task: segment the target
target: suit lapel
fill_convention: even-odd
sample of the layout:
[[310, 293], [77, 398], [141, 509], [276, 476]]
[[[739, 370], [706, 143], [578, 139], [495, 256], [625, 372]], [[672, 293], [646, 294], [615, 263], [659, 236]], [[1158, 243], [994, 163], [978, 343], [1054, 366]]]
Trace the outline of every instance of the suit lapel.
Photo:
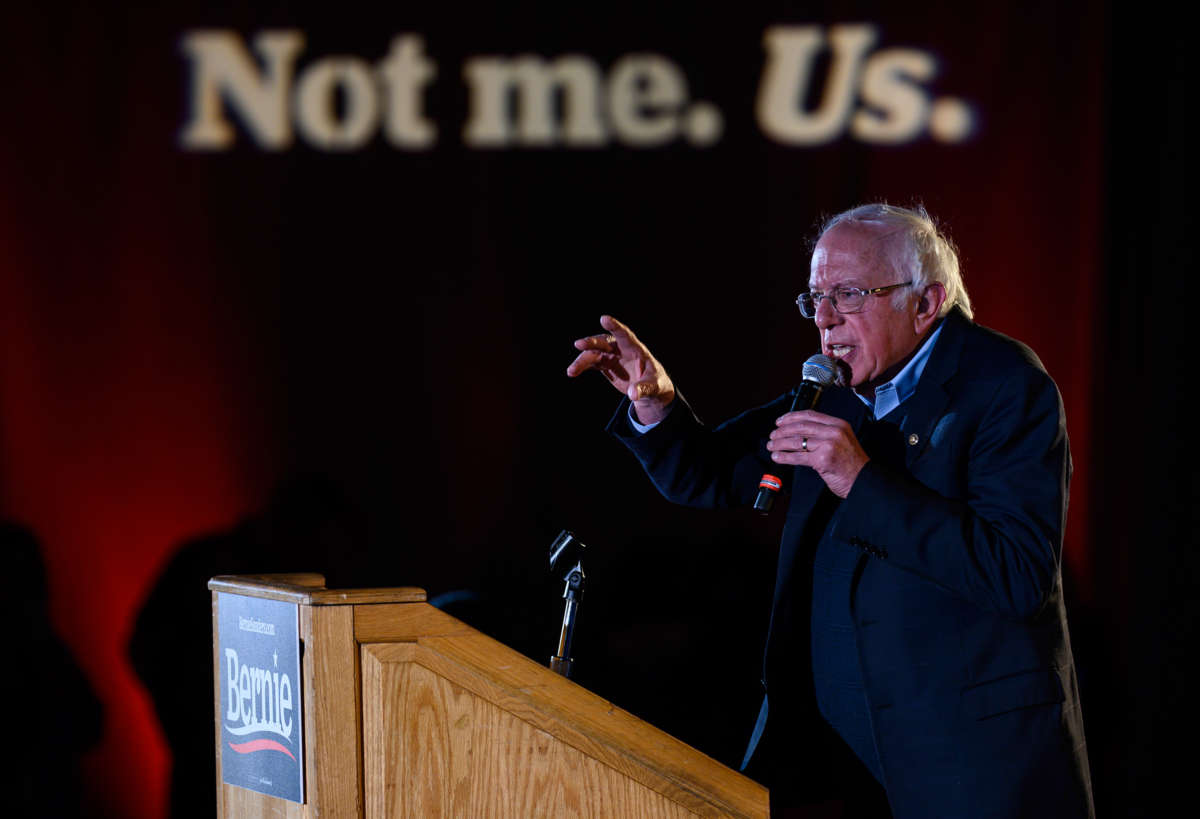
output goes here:
[[946, 317], [943, 329], [915, 391], [903, 405], [905, 411], [902, 426], [908, 445], [905, 451], [905, 463], [910, 470], [917, 459], [927, 450], [937, 423], [942, 417], [951, 397], [949, 383], [957, 372], [966, 330], [970, 322], [956, 307]]

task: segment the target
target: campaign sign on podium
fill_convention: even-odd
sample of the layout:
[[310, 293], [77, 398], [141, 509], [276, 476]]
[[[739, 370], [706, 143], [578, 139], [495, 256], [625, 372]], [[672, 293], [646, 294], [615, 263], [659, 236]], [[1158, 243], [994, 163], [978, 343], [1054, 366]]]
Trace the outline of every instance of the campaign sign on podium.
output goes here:
[[304, 802], [302, 719], [298, 605], [280, 601], [222, 593], [218, 595], [218, 654], [220, 687], [221, 763], [222, 782], [298, 803]]

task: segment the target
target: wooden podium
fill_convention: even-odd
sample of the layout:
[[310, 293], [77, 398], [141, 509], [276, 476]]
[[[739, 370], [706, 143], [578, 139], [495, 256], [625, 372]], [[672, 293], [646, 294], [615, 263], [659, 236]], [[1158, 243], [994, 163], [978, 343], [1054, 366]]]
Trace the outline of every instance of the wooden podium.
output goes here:
[[216, 653], [219, 593], [284, 601], [299, 606], [306, 798], [303, 805], [222, 783], [220, 678], [214, 669], [218, 811], [221, 817], [453, 817], [675, 817], [702, 816], [767, 817], [767, 789], [425, 602], [425, 592], [418, 588], [328, 590], [316, 574], [212, 578], [215, 670], [220, 667]]

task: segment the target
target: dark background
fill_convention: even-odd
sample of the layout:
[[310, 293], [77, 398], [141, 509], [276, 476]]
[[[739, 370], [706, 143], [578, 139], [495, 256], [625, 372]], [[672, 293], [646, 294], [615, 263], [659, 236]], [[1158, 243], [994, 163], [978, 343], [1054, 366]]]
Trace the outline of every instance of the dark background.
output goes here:
[[[611, 312], [640, 332], [706, 420], [716, 421], [791, 387], [817, 339], [790, 302], [806, 281], [809, 243], [820, 218], [865, 200], [922, 201], [959, 242], [978, 320], [1033, 345], [1065, 396], [1075, 467], [1064, 567], [1098, 809], [1102, 815], [1155, 815], [1190, 770], [1186, 666], [1196, 618], [1194, 433], [1183, 417], [1194, 251], [1186, 29], [1150, 4], [911, 5], [753, 2], [708, 12], [692, 4], [575, 6], [458, 4], [416, 9], [351, 2], [150, 6], [68, 3], [17, 12], [4, 37], [5, 141], [0, 177], [0, 512], [34, 538], [47, 576], [46, 619], [77, 661], [103, 710], [103, 737], [80, 730], [85, 814], [164, 816], [172, 756], [146, 685], [179, 679], [177, 708], [206, 708], [207, 576], [231, 571], [322, 571], [333, 585], [412, 585], [469, 596], [447, 608], [540, 661], [553, 650], [561, 589], [545, 574], [544, 551], [562, 527], [589, 543], [589, 585], [576, 647], [579, 682], [727, 763], [738, 758], [757, 704], [757, 672], [780, 522], [738, 512], [698, 513], [666, 506], [603, 429], [617, 397], [599, 377], [567, 381], [572, 342]], [[379, 61], [394, 34], [419, 33], [439, 72], [424, 101], [439, 138], [428, 152], [399, 151], [378, 137], [353, 153], [323, 153], [300, 139], [286, 151], [263, 151], [241, 127], [229, 152], [183, 151], [177, 137], [188, 116], [190, 71], [179, 37], [200, 28], [230, 28], [248, 41], [265, 28], [297, 28], [306, 34], [299, 70], [332, 53]], [[687, 74], [691, 97], [721, 109], [725, 131], [711, 148], [676, 140], [660, 147], [470, 149], [460, 139], [468, 101], [460, 67], [470, 55], [585, 54], [606, 71], [623, 53], [662, 53]], [[782, 146], [759, 129], [754, 109], [769, 25], [875, 23], [879, 48], [917, 48], [939, 58], [930, 94], [967, 100], [978, 119], [968, 142], [873, 146], [846, 135], [821, 146]], [[192, 751], [209, 756], [212, 732], [199, 729]]]

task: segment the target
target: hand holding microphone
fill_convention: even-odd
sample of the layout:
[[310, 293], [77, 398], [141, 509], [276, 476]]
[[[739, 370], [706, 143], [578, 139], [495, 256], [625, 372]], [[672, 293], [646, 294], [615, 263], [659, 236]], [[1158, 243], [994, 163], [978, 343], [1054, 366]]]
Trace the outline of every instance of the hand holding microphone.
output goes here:
[[[818, 354], [810, 357], [805, 363], [802, 370], [802, 381], [795, 391], [790, 413], [814, 408], [825, 388], [836, 384], [838, 379], [837, 367], [833, 359], [824, 355]], [[765, 515], [772, 509], [775, 498], [783, 486], [782, 478], [769, 472], [763, 474], [753, 506], [754, 509]], [[807, 451], [807, 441], [802, 441], [802, 448]]]
[[[814, 411], [825, 387], [846, 385], [845, 364], [822, 355], [815, 355], [806, 362], [791, 410], [779, 418], [767, 442], [767, 448], [773, 460], [780, 465], [805, 466], [814, 469], [834, 494], [843, 499], [847, 496], [859, 472], [869, 459], [859, 443], [850, 425], [844, 420]], [[768, 513], [783, 482], [777, 475], [769, 472], [762, 477], [754, 508], [764, 514]]]

